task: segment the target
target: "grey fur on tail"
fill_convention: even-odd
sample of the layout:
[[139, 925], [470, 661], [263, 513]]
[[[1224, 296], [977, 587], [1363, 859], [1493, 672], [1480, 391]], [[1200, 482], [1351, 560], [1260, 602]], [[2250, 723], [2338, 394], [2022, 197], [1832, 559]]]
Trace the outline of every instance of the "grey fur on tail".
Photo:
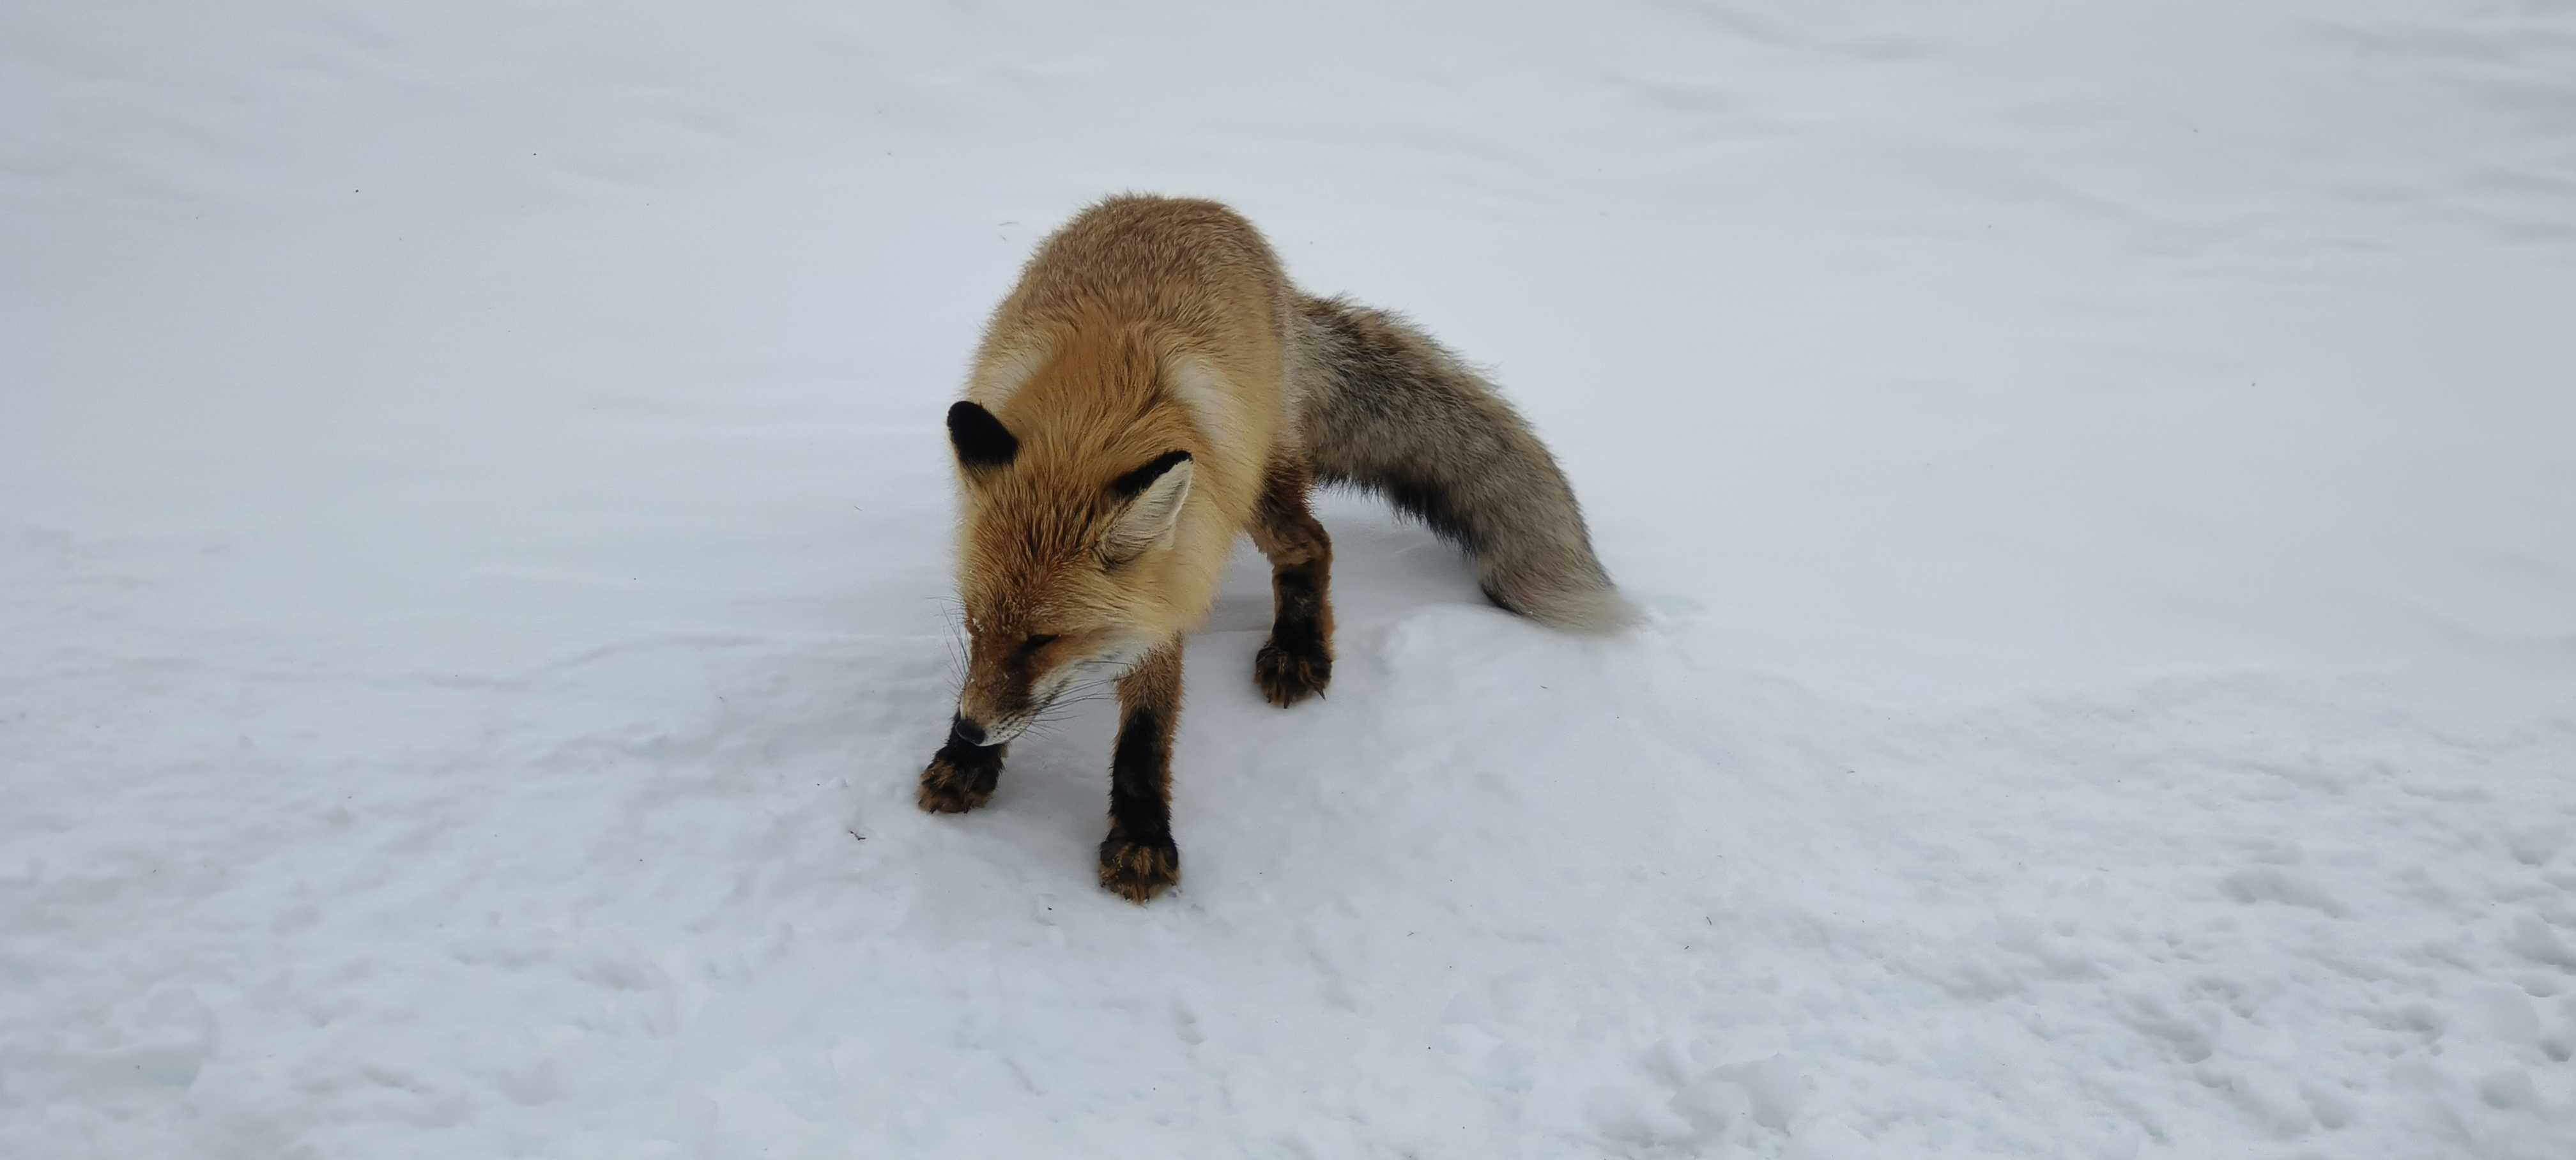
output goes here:
[[1633, 623], [1636, 609], [1616, 591], [1592, 547], [1578, 503], [1560, 467], [1523, 418], [1484, 379], [1424, 333], [1397, 316], [1337, 299], [1299, 296], [1290, 374], [1313, 471], [1320, 481], [1375, 490], [1474, 557], [1484, 594], [1497, 606], [1578, 633], [1609, 633]]

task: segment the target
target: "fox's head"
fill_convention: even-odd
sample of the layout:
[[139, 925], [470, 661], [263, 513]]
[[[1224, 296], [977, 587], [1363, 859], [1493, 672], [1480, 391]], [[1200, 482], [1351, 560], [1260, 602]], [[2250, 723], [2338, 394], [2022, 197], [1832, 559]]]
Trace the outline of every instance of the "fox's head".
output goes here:
[[987, 408], [963, 400], [949, 410], [947, 422], [963, 486], [957, 585], [970, 644], [953, 732], [968, 744], [1001, 745], [1017, 736], [1053, 703], [1115, 679], [1173, 633], [1174, 610], [1168, 598], [1175, 541], [1195, 474], [1191, 454], [1152, 433], [1154, 424], [1123, 425], [1107, 450], [1060, 430], [1034, 430], [1024, 439]]

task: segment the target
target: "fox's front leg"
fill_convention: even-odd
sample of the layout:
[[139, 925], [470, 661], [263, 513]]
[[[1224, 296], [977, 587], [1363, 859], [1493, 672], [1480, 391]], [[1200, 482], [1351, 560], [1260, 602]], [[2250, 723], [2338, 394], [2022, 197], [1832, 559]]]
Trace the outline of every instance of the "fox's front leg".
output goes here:
[[1122, 717], [1111, 768], [1110, 830], [1100, 849], [1098, 873], [1102, 886], [1134, 902], [1143, 903], [1179, 880], [1180, 860], [1170, 829], [1170, 753], [1180, 707], [1182, 686], [1181, 641], [1176, 638], [1158, 647], [1117, 685]]
[[[1007, 746], [981, 746], [981, 730], [960, 717], [953, 719], [950, 734], [921, 775], [917, 803], [928, 813], [962, 813], [984, 804], [995, 790]], [[965, 735], [968, 730], [975, 731], [972, 739]]]

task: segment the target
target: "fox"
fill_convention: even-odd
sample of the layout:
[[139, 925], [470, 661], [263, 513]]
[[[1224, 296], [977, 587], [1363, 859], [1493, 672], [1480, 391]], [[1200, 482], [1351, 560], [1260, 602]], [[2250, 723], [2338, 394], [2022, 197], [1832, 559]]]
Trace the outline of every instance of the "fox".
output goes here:
[[1179, 883], [1182, 861], [1171, 829], [1172, 751], [1182, 705], [1183, 640], [1209, 615], [1237, 540], [1247, 535], [1270, 562], [1274, 617], [1251, 674], [1263, 698], [1284, 709], [1324, 693], [1333, 675], [1332, 543], [1309, 507], [1319, 485], [1375, 491], [1471, 556], [1483, 597], [1502, 609], [1574, 633], [1613, 634], [1633, 622], [1636, 609], [1612, 586], [1565, 473], [1522, 416], [1476, 371], [1401, 316], [1297, 289], [1264, 237], [1239, 213], [1215, 201], [1123, 193], [1088, 206], [1041, 242], [983, 328], [962, 394], [946, 413], [957, 487], [956, 594], [965, 633], [965, 668], [947, 736], [919, 777], [917, 805], [931, 814], [965, 813], [990, 801], [1012, 742], [1057, 706], [1113, 687], [1120, 716], [1111, 758], [1108, 832], [1098, 850], [1098, 883], [1140, 905]]

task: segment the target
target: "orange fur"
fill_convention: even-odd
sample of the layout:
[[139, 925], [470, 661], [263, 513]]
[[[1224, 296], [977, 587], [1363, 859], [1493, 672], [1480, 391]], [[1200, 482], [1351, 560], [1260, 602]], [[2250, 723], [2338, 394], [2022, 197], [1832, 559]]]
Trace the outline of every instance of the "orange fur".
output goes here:
[[[1234, 542], [1252, 519], [1269, 464], [1287, 423], [1283, 331], [1290, 291], [1273, 254], [1247, 221], [1211, 202], [1122, 197], [1079, 216], [1040, 250], [987, 328], [966, 397], [992, 413], [1020, 440], [1017, 460], [989, 477], [962, 468], [958, 580], [973, 643], [961, 712], [980, 719], [1008, 718], [1004, 694], [1013, 651], [1032, 633], [1062, 637], [1038, 659], [1059, 664], [1103, 657], [1129, 660], [1196, 627], [1212, 605]], [[1098, 545], [1126, 503], [1110, 489], [1112, 480], [1173, 450], [1190, 453], [1193, 477], [1169, 546], [1112, 569], [1100, 566]], [[1031, 676], [1043, 685], [1051, 663]]]

